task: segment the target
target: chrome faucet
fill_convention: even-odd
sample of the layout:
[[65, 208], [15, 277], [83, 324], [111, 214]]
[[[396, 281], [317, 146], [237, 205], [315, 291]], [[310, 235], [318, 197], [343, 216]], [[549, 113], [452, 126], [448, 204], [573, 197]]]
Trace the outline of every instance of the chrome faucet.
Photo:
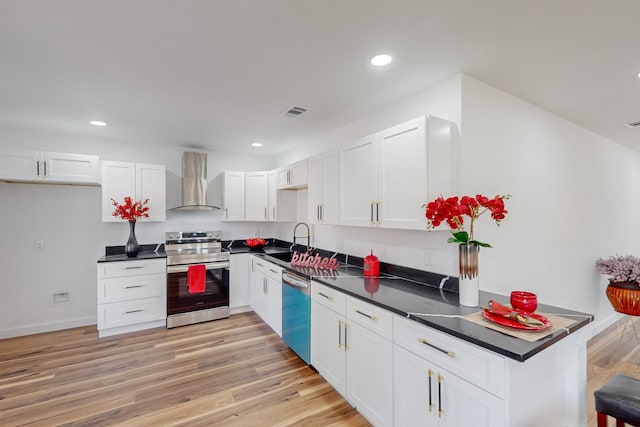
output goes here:
[[298, 227], [298, 226], [302, 225], [306, 227], [307, 232], [307, 236], [302, 236], [299, 238], [306, 238], [307, 240], [307, 252], [308, 252], [312, 249], [310, 246], [310, 236], [311, 238], [309, 225], [303, 222], [302, 222], [295, 224], [293, 235], [293, 242], [290, 248], [291, 252], [296, 244], [297, 240], [296, 232]]

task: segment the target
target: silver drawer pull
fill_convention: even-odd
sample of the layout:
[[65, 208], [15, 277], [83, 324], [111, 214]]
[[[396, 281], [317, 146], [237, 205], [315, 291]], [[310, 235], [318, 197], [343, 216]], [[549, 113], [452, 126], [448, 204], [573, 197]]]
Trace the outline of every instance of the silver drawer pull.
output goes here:
[[377, 320], [376, 316], [370, 315], [362, 312], [356, 309], [353, 311], [372, 320]]
[[278, 271], [271, 269], [269, 269], [269, 271], [275, 274], [279, 273], [278, 272]]
[[323, 292], [318, 292], [318, 296], [319, 295], [331, 301], [334, 299], [330, 296], [328, 296], [322, 293]]
[[137, 269], [141, 269], [145, 267], [141, 266], [132, 266], [130, 267], [124, 267], [125, 270]]
[[455, 358], [455, 353], [441, 348], [428, 342], [424, 339], [419, 337], [418, 342], [419, 342], [428, 346], [445, 354], [446, 354], [452, 358]]
[[143, 285], [129, 285], [131, 286], [126, 286], [125, 289], [141, 288], [145, 286]]
[[123, 314], [130, 314], [144, 311], [142, 309], [138, 309], [136, 310], [127, 311]]

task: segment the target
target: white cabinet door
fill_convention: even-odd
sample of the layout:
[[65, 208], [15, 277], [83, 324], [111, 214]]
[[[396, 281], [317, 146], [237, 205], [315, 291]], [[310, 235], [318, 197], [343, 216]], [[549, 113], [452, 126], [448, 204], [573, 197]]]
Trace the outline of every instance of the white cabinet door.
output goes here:
[[43, 152], [44, 170], [44, 180], [48, 182], [57, 183], [99, 184], [99, 158], [95, 156], [61, 153]]
[[258, 316], [266, 322], [268, 306], [267, 291], [267, 279], [265, 275], [258, 270], [256, 264], [259, 261], [255, 258], [252, 258], [251, 262], [252, 262], [249, 278], [249, 282], [251, 307]]
[[119, 222], [123, 220], [113, 216], [114, 208], [112, 203], [112, 199], [121, 204], [127, 196], [135, 198], [136, 193], [135, 182], [136, 172], [134, 163], [107, 161], [102, 161], [102, 222]]
[[337, 149], [315, 157], [309, 160], [308, 201], [309, 221], [313, 223], [338, 224], [339, 220], [339, 214], [338, 205], [340, 188], [339, 171], [339, 155]]
[[236, 171], [224, 171], [223, 198], [223, 209], [225, 209], [224, 219], [228, 221], [241, 221], [245, 219], [245, 173]]
[[229, 270], [230, 274], [229, 283], [229, 304], [231, 310], [250, 305], [249, 290], [249, 270], [250, 255], [245, 253], [246, 254], [234, 254], [230, 255], [230, 266]]
[[269, 189], [268, 185], [269, 179], [268, 172], [245, 172], [245, 220], [250, 221], [267, 221], [268, 217]]
[[393, 347], [392, 342], [353, 322], [349, 322], [346, 331], [347, 361], [347, 399], [363, 415], [376, 426], [393, 426]]
[[275, 279], [272, 277], [266, 277], [267, 300], [268, 308], [267, 307], [268, 317], [267, 322], [276, 333], [280, 336], [282, 336], [282, 287], [281, 274], [279, 279]]
[[347, 389], [346, 384], [346, 356], [344, 344], [345, 334], [345, 318], [343, 314], [339, 314], [315, 301], [311, 302], [311, 363], [328, 383], [343, 396], [346, 396]]
[[323, 158], [321, 154], [308, 160], [308, 172], [309, 177], [308, 182], [308, 219], [309, 223], [321, 223], [321, 217], [320, 211], [323, 201]]
[[278, 190], [278, 170], [273, 170], [269, 172], [269, 206], [268, 213], [270, 221], [277, 221], [282, 222], [291, 221], [295, 221], [297, 216], [297, 195], [295, 191], [283, 190]]
[[456, 161], [457, 151], [455, 128], [454, 123], [432, 116], [428, 116], [428, 194], [427, 201], [433, 200], [440, 195], [447, 197], [456, 193], [457, 175]]
[[421, 206], [428, 201], [427, 162], [427, 144], [425, 124], [425, 118], [423, 117], [399, 125], [378, 133], [376, 137], [378, 162], [377, 167], [378, 192], [376, 209], [377, 221], [383, 227], [414, 229], [425, 228], [424, 210]]
[[367, 226], [374, 225], [374, 204], [377, 193], [375, 135], [371, 135], [344, 146], [340, 150], [340, 196], [339, 201], [341, 225], [354, 225]]
[[166, 180], [165, 167], [161, 165], [138, 164], [125, 162], [102, 161], [102, 222], [119, 222], [123, 220], [112, 215], [114, 208], [111, 199], [116, 200], [119, 204], [123, 203], [125, 197], [130, 196], [134, 201], [150, 199], [147, 205], [149, 209], [149, 218], [140, 218], [138, 222], [153, 221], [166, 221]]
[[278, 189], [293, 189], [306, 188], [308, 184], [308, 170], [307, 159], [279, 169], [278, 171], [277, 180]]
[[32, 181], [37, 180], [40, 165], [36, 163], [40, 160], [40, 153], [26, 150], [22, 150], [0, 149], [0, 179], [6, 180], [25, 181]]
[[394, 362], [393, 375], [394, 379], [395, 427], [412, 427], [416, 425], [449, 426], [454, 427], [461, 426], [498, 427], [505, 426], [505, 405], [502, 400], [435, 365], [396, 345], [394, 349]]
[[136, 200], [144, 200], [149, 199], [148, 205], [149, 209], [149, 218], [140, 219], [140, 221], [166, 221], [166, 174], [164, 165], [136, 164], [135, 169]]
[[430, 367], [428, 362], [397, 346], [394, 346], [394, 367], [393, 371], [394, 381], [394, 413], [395, 427], [413, 427], [419, 425], [434, 426], [438, 425], [437, 416], [437, 380], [435, 371]]

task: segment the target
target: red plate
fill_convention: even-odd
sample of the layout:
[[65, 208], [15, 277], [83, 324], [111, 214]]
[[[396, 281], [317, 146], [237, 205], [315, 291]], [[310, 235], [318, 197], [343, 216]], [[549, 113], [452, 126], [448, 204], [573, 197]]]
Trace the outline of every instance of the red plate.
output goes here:
[[544, 326], [536, 327], [538, 326], [533, 326], [525, 325], [515, 320], [499, 315], [491, 313], [488, 309], [484, 309], [483, 312], [486, 319], [492, 322], [496, 323], [500, 325], [517, 329], [532, 330], [544, 330], [554, 325], [545, 317], [539, 314], [533, 313], [528, 313], [522, 310], [514, 309], [512, 310], [518, 313], [538, 320], [544, 323]]

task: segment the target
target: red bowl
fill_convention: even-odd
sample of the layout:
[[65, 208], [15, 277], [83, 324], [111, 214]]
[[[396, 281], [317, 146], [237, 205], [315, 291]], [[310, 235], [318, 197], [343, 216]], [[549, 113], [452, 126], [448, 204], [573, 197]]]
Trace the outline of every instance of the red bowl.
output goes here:
[[537, 308], [537, 295], [534, 293], [523, 291], [511, 291], [510, 302], [513, 308], [522, 310], [531, 313], [535, 312]]
[[261, 249], [266, 245], [266, 241], [263, 239], [248, 239], [243, 243], [251, 249], [257, 250]]

